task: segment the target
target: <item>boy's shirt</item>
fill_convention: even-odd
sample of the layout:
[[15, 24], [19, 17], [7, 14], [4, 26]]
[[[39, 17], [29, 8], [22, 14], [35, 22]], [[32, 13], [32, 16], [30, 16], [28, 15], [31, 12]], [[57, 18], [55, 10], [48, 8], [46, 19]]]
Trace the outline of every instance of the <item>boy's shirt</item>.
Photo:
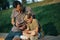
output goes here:
[[38, 23], [36, 19], [33, 19], [32, 23], [28, 23], [27, 26], [27, 28], [30, 30], [34, 30], [37, 26], [38, 28]]

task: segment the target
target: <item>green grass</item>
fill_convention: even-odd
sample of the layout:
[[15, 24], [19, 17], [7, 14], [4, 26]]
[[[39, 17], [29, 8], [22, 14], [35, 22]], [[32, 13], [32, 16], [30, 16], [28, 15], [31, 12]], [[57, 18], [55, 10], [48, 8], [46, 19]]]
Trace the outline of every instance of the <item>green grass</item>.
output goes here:
[[[43, 6], [39, 6], [33, 7], [31, 6], [33, 11], [35, 12], [36, 16], [36, 17], [40, 23], [42, 27], [45, 23], [46, 24], [49, 22], [55, 23], [53, 24], [55, 25], [58, 32], [60, 35], [60, 3], [56, 3], [56, 4], [47, 5]], [[0, 32], [9, 32], [12, 26], [10, 22], [11, 18], [10, 17], [12, 10], [13, 9], [10, 9], [6, 10], [0, 11]]]
[[47, 5], [54, 0], [44, 0], [46, 1], [37, 2], [29, 4], [26, 5], [29, 6], [33, 8], [39, 6]]
[[11, 28], [10, 18], [11, 19], [10, 17], [12, 9], [10, 9], [6, 10], [0, 11], [0, 32], [9, 32], [9, 31]]
[[56, 3], [58, 4], [46, 5], [44, 6], [40, 6], [33, 8], [33, 10], [36, 14], [36, 18], [37, 18], [41, 25], [42, 27], [44, 24], [48, 24], [50, 22], [54, 23], [54, 25], [55, 25], [58, 32], [60, 35], [60, 3]]

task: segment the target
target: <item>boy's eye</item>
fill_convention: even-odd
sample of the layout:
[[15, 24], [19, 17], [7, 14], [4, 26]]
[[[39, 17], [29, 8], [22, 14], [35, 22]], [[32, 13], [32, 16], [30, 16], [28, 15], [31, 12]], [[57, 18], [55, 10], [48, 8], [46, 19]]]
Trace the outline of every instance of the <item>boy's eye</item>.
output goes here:
[[28, 19], [27, 21], [29, 21]]

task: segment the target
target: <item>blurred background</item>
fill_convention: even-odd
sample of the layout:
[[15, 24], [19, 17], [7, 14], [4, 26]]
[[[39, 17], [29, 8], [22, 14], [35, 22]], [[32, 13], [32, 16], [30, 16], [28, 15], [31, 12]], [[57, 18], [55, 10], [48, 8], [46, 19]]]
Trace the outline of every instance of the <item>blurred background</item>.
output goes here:
[[[39, 22], [41, 27], [42, 32], [43, 30], [44, 35], [60, 35], [60, 0], [17, 0], [20, 1], [23, 5], [28, 7], [29, 5], [31, 7], [33, 12], [35, 13], [36, 17], [36, 18]], [[11, 22], [11, 18], [10, 17], [12, 12], [13, 6], [12, 7], [13, 1], [17, 1], [15, 0], [0, 0], [0, 33], [8, 33], [11, 29], [12, 27]]]

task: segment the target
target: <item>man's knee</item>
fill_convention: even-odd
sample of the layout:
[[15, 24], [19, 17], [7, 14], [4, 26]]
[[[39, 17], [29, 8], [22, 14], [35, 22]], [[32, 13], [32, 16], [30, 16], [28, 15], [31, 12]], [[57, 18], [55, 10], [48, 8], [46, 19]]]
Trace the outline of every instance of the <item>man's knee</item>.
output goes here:
[[13, 40], [20, 40], [20, 38], [13, 38]]
[[14, 37], [12, 40], [20, 40], [20, 37], [17, 35], [15, 36]]

